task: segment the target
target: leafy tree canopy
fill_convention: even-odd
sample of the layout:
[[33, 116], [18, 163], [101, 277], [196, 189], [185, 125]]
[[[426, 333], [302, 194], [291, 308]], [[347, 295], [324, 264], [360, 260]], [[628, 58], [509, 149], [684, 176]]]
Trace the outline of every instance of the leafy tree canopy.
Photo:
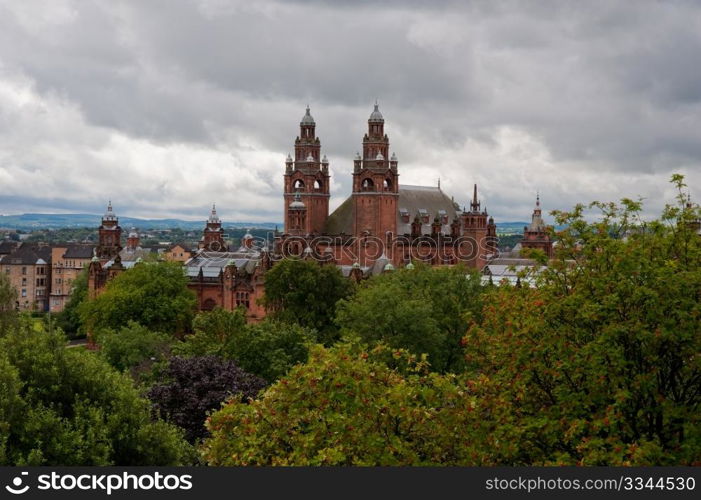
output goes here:
[[9, 278], [4, 273], [0, 273], [0, 332], [15, 322], [17, 316], [16, 309], [16, 303], [17, 293], [11, 283]]
[[[312, 349], [308, 363], [294, 367], [290, 374], [269, 388], [259, 399], [246, 404], [233, 400], [211, 416], [207, 425], [213, 437], [205, 441], [204, 456], [210, 465], [223, 466], [264, 465], [458, 465], [482, 464], [484, 458], [475, 451], [475, 443], [483, 443], [482, 420], [470, 411], [476, 403], [473, 396], [456, 382], [455, 376], [427, 372], [425, 362], [402, 350], [390, 350], [385, 346], [378, 346], [368, 353], [356, 345], [341, 343], [329, 349], [318, 345]], [[385, 359], [387, 355], [404, 368], [390, 367]]]
[[169, 465], [191, 463], [193, 455], [192, 449], [182, 438], [181, 432], [177, 427], [151, 418], [149, 401], [141, 397], [129, 377], [116, 371], [97, 355], [81, 348], [66, 348], [66, 339], [59, 330], [43, 330], [25, 318], [17, 327], [7, 329], [0, 334], [0, 440], [0, 463], [5, 465]]
[[235, 360], [240, 367], [271, 382], [286, 374], [294, 364], [306, 361], [308, 352], [308, 344], [316, 341], [316, 332], [297, 325], [268, 319], [258, 324], [246, 324], [245, 315], [241, 309], [231, 312], [219, 308], [213, 311], [198, 314], [194, 321], [195, 334], [186, 336], [184, 340], [172, 348], [177, 354], [188, 356], [214, 355]]
[[88, 272], [85, 268], [72, 283], [72, 290], [68, 302], [63, 310], [56, 315], [57, 325], [71, 338], [85, 337], [86, 333], [82, 327], [79, 312], [79, 306], [87, 299], [88, 291]]
[[[491, 387], [510, 403], [501, 412], [516, 418], [509, 441], [518, 444], [521, 463], [535, 464], [544, 463], [596, 465], [655, 465], [699, 463], [701, 453], [701, 240], [694, 225], [701, 215], [697, 208], [686, 207], [682, 195], [677, 206], [668, 206], [659, 221], [646, 222], [640, 218], [641, 203], [623, 199], [622, 205], [595, 203], [590, 206], [601, 211], [599, 220], [587, 223], [584, 206], [556, 214], [557, 223], [569, 226], [558, 234], [559, 244], [555, 258], [540, 276], [537, 289], [502, 288], [490, 297], [483, 324], [472, 328], [466, 338], [466, 352], [475, 373], [490, 380]], [[479, 399], [482, 407], [496, 411], [493, 401], [487, 396]], [[674, 178], [681, 192], [682, 179]]]
[[320, 339], [327, 345], [336, 340], [338, 335], [334, 322], [336, 303], [352, 294], [354, 289], [353, 283], [344, 277], [335, 265], [320, 266], [317, 262], [294, 259], [284, 259], [266, 273], [265, 282], [265, 294], [263, 302], [271, 317], [279, 321], [297, 324], [303, 327], [315, 329], [319, 332]]
[[235, 362], [214, 356], [200, 356], [185, 358], [175, 356], [171, 360], [165, 374], [167, 381], [156, 385], [150, 389], [148, 396], [153, 403], [154, 409], [168, 420], [183, 428], [188, 439], [193, 442], [207, 435], [204, 423], [208, 412], [219, 407], [226, 399], [234, 396], [238, 402], [245, 402], [254, 397], [267, 385], [265, 381], [239, 368]]
[[151, 331], [135, 322], [131, 321], [119, 330], [102, 330], [96, 338], [100, 351], [100, 355], [107, 359], [108, 363], [120, 371], [124, 371], [132, 369], [138, 371], [153, 363], [164, 359], [169, 353], [169, 347], [173, 341], [172, 337], [166, 334]]
[[121, 273], [108, 283], [103, 293], [93, 300], [87, 301], [78, 307], [82, 324], [90, 331], [95, 332], [106, 328], [119, 329], [130, 321], [134, 321], [151, 330], [172, 334], [181, 333], [189, 329], [194, 313], [196, 303], [194, 293], [187, 288], [187, 279], [181, 266], [175, 262], [142, 263], [127, 271]]
[[361, 286], [354, 296], [339, 303], [337, 321], [344, 336], [359, 335], [364, 342], [383, 342], [393, 347], [404, 348], [415, 354], [426, 353], [433, 369], [440, 372], [460, 372], [465, 368], [461, 340], [471, 322], [479, 318], [482, 306], [482, 289], [480, 275], [461, 266], [434, 268], [418, 264], [414, 269], [403, 269], [374, 277]]

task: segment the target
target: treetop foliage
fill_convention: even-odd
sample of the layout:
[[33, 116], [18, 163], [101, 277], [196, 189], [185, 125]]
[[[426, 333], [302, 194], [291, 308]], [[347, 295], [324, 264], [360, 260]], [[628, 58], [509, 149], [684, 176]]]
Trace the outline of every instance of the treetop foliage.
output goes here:
[[82, 323], [90, 331], [95, 332], [105, 328], [119, 329], [130, 321], [134, 321], [151, 330], [172, 334], [183, 333], [189, 329], [194, 315], [196, 301], [194, 293], [187, 288], [187, 278], [183, 272], [182, 266], [177, 263], [164, 262], [138, 264], [126, 272], [121, 273], [109, 282], [103, 292], [93, 300], [83, 302], [79, 307], [79, 312]]

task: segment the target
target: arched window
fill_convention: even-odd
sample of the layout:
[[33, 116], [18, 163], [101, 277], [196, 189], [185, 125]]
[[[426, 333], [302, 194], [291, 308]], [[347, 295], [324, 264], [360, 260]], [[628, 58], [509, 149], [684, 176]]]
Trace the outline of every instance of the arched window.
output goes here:
[[374, 191], [374, 184], [372, 180], [373, 179], [367, 178], [362, 181], [361, 186], [361, 190], [364, 191]]
[[313, 186], [315, 191], [321, 191], [322, 189], [322, 182], [319, 180], [315, 180], [314, 182], [314, 186]]
[[384, 191], [391, 191], [392, 189], [392, 183], [391, 179], [388, 178], [383, 181], [383, 187]]
[[293, 188], [296, 190], [303, 190], [305, 186], [303, 181], [300, 179], [298, 179], [294, 181]]

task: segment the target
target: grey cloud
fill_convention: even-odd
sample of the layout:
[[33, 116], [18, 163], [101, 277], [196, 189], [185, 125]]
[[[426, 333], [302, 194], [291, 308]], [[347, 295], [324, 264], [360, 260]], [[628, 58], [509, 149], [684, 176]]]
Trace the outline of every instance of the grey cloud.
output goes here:
[[[230, 216], [281, 218], [280, 177], [284, 155], [290, 151], [305, 104], [311, 104], [324, 150], [333, 162], [335, 204], [348, 192], [352, 155], [358, 150], [372, 102], [379, 98], [393, 147], [399, 156], [402, 178], [432, 184], [440, 174], [448, 190], [479, 181], [495, 214], [508, 219], [528, 219], [536, 185], [551, 190], [552, 209], [603, 196], [649, 196], [663, 187], [672, 171], [687, 171], [693, 187], [700, 181], [701, 67], [695, 62], [701, 47], [701, 7], [693, 2], [533, 2], [352, 2], [313, 1], [283, 2], [164, 1], [63, 2], [64, 11], [36, 27], [11, 4], [0, 4], [0, 81], [27, 78], [50, 115], [59, 106], [75, 107], [81, 118], [71, 116], [62, 135], [52, 130], [41, 117], [23, 116], [20, 127], [0, 99], [0, 127], [10, 134], [0, 145], [0, 174], [39, 164], [41, 175], [55, 176], [57, 211], [81, 188], [111, 190], [142, 212], [190, 214], [207, 208], [208, 197], [230, 196]], [[225, 179], [196, 184], [202, 149], [212, 151]], [[150, 161], [133, 157], [117, 147], [137, 148], [148, 143], [141, 155], [154, 155], [154, 167], [148, 176], [139, 170]], [[142, 181], [135, 193], [117, 184], [121, 174]], [[36, 141], [34, 120], [43, 134], [39, 153], [27, 150]], [[14, 194], [0, 197], [0, 210], [12, 206]], [[72, 166], [67, 172], [56, 155], [66, 155]], [[98, 204], [99, 192], [77, 197]], [[186, 147], [176, 168], [174, 154]], [[468, 199], [463, 192], [454, 192], [457, 199]], [[221, 159], [230, 154], [231, 166]], [[206, 175], [218, 175], [212, 166]]]

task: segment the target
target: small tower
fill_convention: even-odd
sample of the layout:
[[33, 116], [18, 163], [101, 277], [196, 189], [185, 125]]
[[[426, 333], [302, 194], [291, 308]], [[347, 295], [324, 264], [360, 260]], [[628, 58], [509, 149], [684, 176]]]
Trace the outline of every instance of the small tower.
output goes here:
[[[304, 225], [301, 229], [295, 228], [296, 234], [322, 233], [329, 213], [330, 185], [329, 162], [325, 155], [321, 158], [321, 147], [319, 138], [315, 134], [315, 122], [307, 105], [305, 114], [300, 122], [300, 134], [295, 140], [295, 154], [294, 161], [289, 154], [285, 162], [284, 187], [285, 217], [285, 233], [292, 234], [292, 228], [287, 226], [290, 216], [289, 211], [290, 205], [296, 201], [303, 203], [306, 209], [306, 213]], [[299, 194], [299, 200], [295, 199]]]
[[136, 228], [132, 227], [128, 235], [126, 249], [131, 252], [135, 251], [140, 245], [140, 237], [138, 232]]
[[498, 253], [498, 243], [499, 241], [496, 230], [496, 225], [494, 221], [494, 218], [490, 216], [488, 221], [487, 228], [487, 244], [488, 254], [496, 257]]
[[540, 203], [539, 194], [537, 194], [536, 203], [532, 216], [532, 221], [530, 225], [524, 227], [524, 234], [520, 245], [524, 249], [541, 249], [550, 259], [553, 255], [553, 243], [550, 237], [549, 231], [542, 218], [542, 213]]
[[227, 251], [227, 246], [223, 236], [224, 236], [222, 225], [220, 220], [217, 214], [215, 204], [213, 204], [211, 212], [206, 224], [202, 237], [198, 245], [200, 249], [204, 249], [210, 251]]
[[356, 156], [354, 163], [352, 200], [353, 206], [353, 233], [357, 236], [367, 231], [373, 235], [383, 237], [388, 233], [396, 234], [397, 228], [397, 208], [399, 188], [398, 162], [395, 154], [389, 155], [389, 140], [387, 135], [384, 131], [384, 119], [376, 102], [374, 108], [368, 120], [368, 130], [362, 141], [363, 150], [362, 157]]
[[112, 208], [111, 199], [108, 204], [107, 210], [102, 219], [101, 224], [98, 230], [98, 246], [96, 250], [96, 256], [102, 261], [107, 261], [117, 256], [122, 249], [121, 244], [121, 228], [119, 225], [118, 219]]
[[463, 254], [463, 258], [467, 258], [470, 265], [477, 269], [482, 269], [486, 263], [486, 259], [488, 252], [487, 244], [488, 224], [488, 215], [486, 210], [481, 210], [481, 203], [478, 198], [477, 187], [475, 183], [469, 211], [464, 211], [462, 215], [463, 225], [463, 235], [466, 240], [465, 245], [461, 251]]

